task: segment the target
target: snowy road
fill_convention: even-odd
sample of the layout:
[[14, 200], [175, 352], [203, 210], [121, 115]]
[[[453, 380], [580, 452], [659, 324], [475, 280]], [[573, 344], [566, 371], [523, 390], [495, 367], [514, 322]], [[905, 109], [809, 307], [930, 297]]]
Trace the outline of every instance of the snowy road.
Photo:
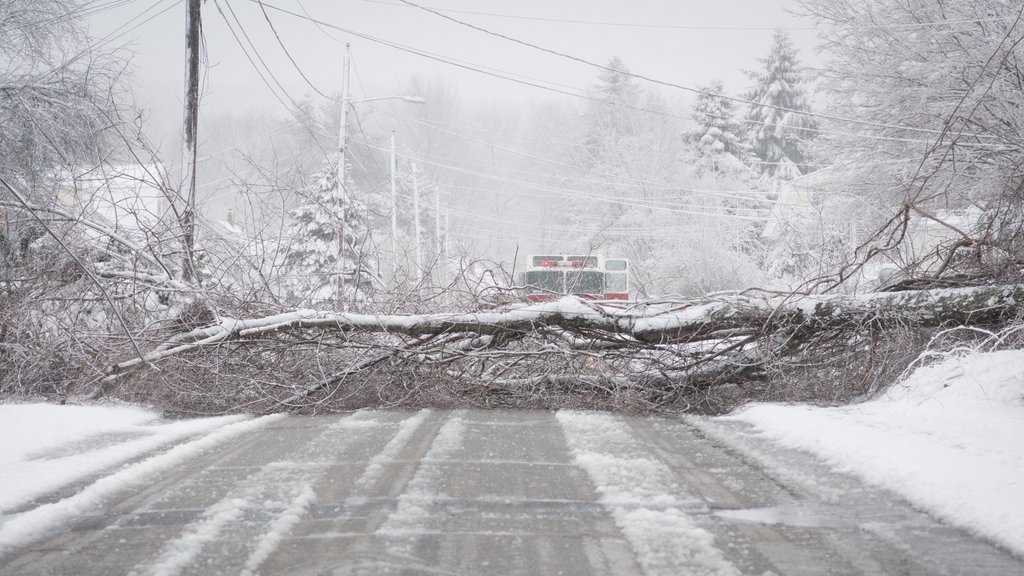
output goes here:
[[[777, 446], [736, 421], [689, 419], [685, 421], [571, 412], [363, 412], [337, 417], [279, 417], [227, 422], [210, 432], [187, 437], [171, 448], [162, 446], [112, 470], [97, 473], [0, 514], [0, 574], [93, 575], [128, 574], [647, 574], [651, 575], [944, 574], [1023, 574], [1024, 562], [990, 544], [930, 518], [890, 494], [833, 471], [809, 455]], [[80, 456], [92, 448], [78, 441], [74, 449]], [[109, 438], [95, 448], [109, 449]]]

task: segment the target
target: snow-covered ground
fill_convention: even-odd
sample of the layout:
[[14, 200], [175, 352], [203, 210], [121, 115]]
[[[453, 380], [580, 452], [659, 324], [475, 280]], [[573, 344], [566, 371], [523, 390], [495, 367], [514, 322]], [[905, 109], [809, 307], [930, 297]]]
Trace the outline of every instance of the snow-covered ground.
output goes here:
[[116, 466], [122, 465], [152, 451], [167, 447], [198, 434], [203, 434], [240, 418], [234, 417], [171, 421], [161, 420], [158, 414], [141, 408], [125, 406], [60, 406], [49, 404], [1, 404], [0, 409], [0, 517], [38, 497]]
[[837, 468], [857, 474], [868, 481], [897, 492], [920, 508], [1024, 555], [1024, 351], [1002, 351], [954, 357], [918, 369], [879, 398], [856, 405], [826, 408], [803, 405], [754, 405], [726, 418], [750, 422], [771, 438], [789, 446], [814, 452]]
[[[143, 409], [123, 406], [60, 406], [44, 404], [0, 404], [0, 492], [0, 555], [57, 531], [83, 515], [101, 511], [116, 494], [150, 483], [161, 474], [230, 438], [244, 434], [282, 416], [273, 416], [251, 419], [245, 415], [175, 421], [161, 420], [157, 414]], [[43, 503], [35, 502], [39, 497], [88, 478], [91, 482], [72, 494]]]

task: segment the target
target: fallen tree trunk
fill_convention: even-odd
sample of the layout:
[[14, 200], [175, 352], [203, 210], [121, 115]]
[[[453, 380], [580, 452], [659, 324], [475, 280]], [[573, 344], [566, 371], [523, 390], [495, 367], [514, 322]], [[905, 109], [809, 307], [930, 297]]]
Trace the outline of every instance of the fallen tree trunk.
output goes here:
[[410, 315], [385, 315], [296, 310], [254, 319], [221, 318], [216, 324], [175, 335], [149, 353], [111, 366], [105, 379], [110, 380], [130, 370], [178, 354], [231, 341], [253, 341], [275, 336], [315, 331], [323, 333], [377, 333], [419, 337], [458, 333], [468, 338], [493, 335], [500, 341], [516, 340], [544, 329], [557, 329], [610, 346], [652, 348], [665, 345], [723, 339], [727, 337], [781, 334], [811, 334], [849, 325], [900, 323], [925, 327], [961, 324], [989, 324], [1014, 315], [1024, 307], [1024, 284], [879, 293], [851, 296], [837, 295], [813, 296], [738, 294], [678, 305], [636, 306], [625, 310], [571, 297], [548, 303], [515, 306], [499, 311]]

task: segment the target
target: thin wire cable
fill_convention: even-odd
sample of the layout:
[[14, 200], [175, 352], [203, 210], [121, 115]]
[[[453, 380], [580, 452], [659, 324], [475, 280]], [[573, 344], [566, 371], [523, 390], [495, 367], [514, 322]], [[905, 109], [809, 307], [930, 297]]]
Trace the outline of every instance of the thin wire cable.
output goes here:
[[23, 23], [19, 28], [54, 25], [59, 23], [93, 15], [109, 9], [114, 9], [131, 4], [137, 0], [110, 0], [98, 6], [102, 0], [93, 0], [83, 4], [60, 15], [34, 21]]
[[[538, 188], [528, 188], [524, 190], [518, 190], [517, 195], [541, 198], [559, 197], [574, 200], [581, 200], [628, 207], [633, 208], [643, 208], [677, 214], [691, 216], [718, 217], [750, 221], [765, 221], [770, 219], [769, 215], [731, 214], [727, 212], [714, 212], [702, 210], [703, 206], [699, 206], [691, 208], [684, 208], [647, 204], [633, 200], [593, 195], [577, 191], [554, 190]], [[481, 191], [487, 191], [486, 189], [461, 186], [450, 186], [448, 188]]]
[[[503, 176], [471, 168], [451, 164], [424, 157], [403, 153], [396, 153], [396, 156], [426, 165], [497, 181], [525, 186], [538, 190], [546, 190], [586, 195], [595, 199], [604, 198], [611, 198], [591, 194], [585, 191], [577, 190]], [[701, 196], [719, 197], [746, 201], [757, 200], [755, 193], [744, 191], [728, 191], [693, 189], [678, 187], [664, 187], [662, 191], [686, 193]], [[364, 141], [360, 142], [369, 148], [388, 153], [389, 149]], [[647, 205], [654, 206], [661, 204], [676, 205], [662, 201], [645, 201]], [[796, 207], [801, 206], [782, 203], [777, 205]], [[747, 207], [738, 209], [749, 210], [756, 209]], [[689, 205], [678, 204], [685, 207]], [[604, 183], [610, 185], [615, 183]]]
[[[275, 83], [283, 92], [284, 98], [277, 92], [247, 49], [241, 38], [232, 25], [230, 20], [221, 7], [221, 1], [226, 5], [240, 28], [241, 24], [227, 0], [216, 1], [214, 3], [237, 44], [254, 70], [268, 89], [271, 94], [308, 133], [317, 147], [326, 157], [329, 153], [327, 149], [320, 140], [315, 131], [310, 128], [303, 118], [298, 116], [297, 111], [300, 107], [296, 101], [291, 97], [272, 73], [260, 55], [256, 52], [256, 57], [265, 68], [267, 73], [273, 78]], [[290, 106], [283, 99], [288, 98], [292, 105]], [[243, 35], [248, 39], [248, 35], [241, 29]], [[254, 46], [249, 39], [250, 45]]]
[[[746, 25], [725, 24], [721, 25], [701, 25], [667, 24], [609, 21], [537, 16], [450, 8], [433, 8], [440, 12], [458, 14], [464, 14], [518, 20], [557, 23], [646, 29], [732, 31], [773, 31], [777, 30], [794, 31], [812, 31], [818, 28], [814, 26]], [[954, 24], [967, 24], [1006, 21], [1010, 18], [1000, 18], [949, 20], [915, 23], [887, 24], [857, 26], [856, 29], [909, 29], [944, 26]], [[395, 7], [411, 8], [396, 1], [378, 0], [361, 0], [366, 3]]]
[[[492, 222], [518, 228], [522, 227], [538, 229], [595, 234], [636, 235], [648, 235], [662, 237], [668, 232], [681, 233], [691, 223], [680, 221], [678, 226], [641, 227], [603, 226], [599, 224], [585, 226], [515, 221], [495, 217], [470, 211], [466, 211], [450, 207], [452, 213], [477, 221]], [[708, 218], [726, 218], [728, 217], [717, 214], [707, 214]], [[681, 237], [686, 235], [675, 235]]]
[[[434, 130], [454, 136], [468, 142], [474, 142], [482, 144], [491, 149], [556, 166], [574, 169], [579, 169], [578, 165], [548, 158], [504, 146], [489, 139], [464, 134], [437, 123], [423, 119], [411, 118], [413, 122]], [[668, 187], [656, 185], [651, 181], [638, 178], [623, 177], [628, 181], [617, 182], [599, 181], [592, 179], [561, 175], [545, 175], [546, 177], [623, 187], [643, 187], [652, 189], [671, 190], [679, 190], [679, 187]], [[872, 162], [867, 166], [889, 165], [916, 161], [917, 158], [882, 160]], [[823, 164], [809, 163], [803, 165], [821, 168], [843, 169], [850, 170], [856, 168], [837, 164]], [[778, 165], [782, 162], [768, 162], [753, 160], [746, 160], [745, 164], [762, 165]], [[732, 191], [736, 194], [751, 193], [756, 192]], [[384, 112], [391, 118], [398, 119], [394, 114]], [[859, 165], [856, 169], [861, 169], [866, 165]], [[721, 194], [730, 191], [715, 191]]]
[[[598, 103], [606, 103], [599, 98], [584, 93], [558, 88], [553, 85], [548, 85], [518, 77], [514, 74], [464, 62], [346, 28], [260, 0], [248, 0], [252, 2], [262, 1], [266, 7], [290, 16], [297, 18], [359, 38], [400, 51], [465, 70], [530, 87]], [[932, 140], [897, 137], [865, 133], [855, 133], [815, 128], [805, 128], [801, 131], [819, 135], [851, 137], [872, 140], [923, 144], [932, 145]], [[615, 107], [663, 117], [689, 120], [688, 116], [665, 111], [618, 103]], [[957, 146], [977, 148], [1012, 148], [1012, 146], [995, 143], [965, 142], [958, 142]], [[737, 122], [749, 124], [769, 125], [769, 123], [746, 118], [736, 118]], [[722, 116], [710, 113], [703, 113], [708, 117], [722, 119]]]
[[[883, 123], [844, 117], [831, 114], [795, 109], [722, 94], [655, 78], [647, 75], [621, 70], [512, 36], [499, 32], [462, 20], [409, 0], [397, 0], [405, 4], [457, 24], [503, 40], [605, 71], [623, 75], [646, 81], [653, 84], [674, 88], [696, 94], [706, 94], [737, 103], [762, 107], [784, 112], [877, 128], [892, 129], [932, 134], [944, 134], [944, 130], [913, 127], [904, 125]], [[963, 134], [962, 137], [992, 138], [997, 136], [976, 134]]]
[[104, 36], [84, 48], [69, 58], [65, 59], [61, 64], [53, 68], [42, 77], [45, 78], [57, 73], [69, 67], [83, 57], [89, 54], [94, 50], [112, 42], [144, 25], [181, 4], [185, 0], [176, 0], [161, 10], [132, 26], [131, 24], [165, 2], [167, 0], [156, 0], [141, 12], [128, 20]]
[[261, 12], [280, 47], [297, 72], [311, 89], [320, 96], [331, 101], [332, 98], [323, 91], [317, 87], [303, 70], [288, 49], [271, 19], [262, 2], [258, 2]]

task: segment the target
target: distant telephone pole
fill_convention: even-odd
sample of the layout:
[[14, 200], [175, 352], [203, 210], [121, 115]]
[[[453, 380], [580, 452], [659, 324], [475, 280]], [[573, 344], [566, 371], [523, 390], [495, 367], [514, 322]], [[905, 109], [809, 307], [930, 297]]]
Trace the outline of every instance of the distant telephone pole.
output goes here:
[[435, 239], [435, 257], [439, 265], [438, 272], [435, 276], [439, 276], [437, 280], [439, 285], [444, 282], [443, 270], [442, 253], [441, 222], [440, 198], [441, 192], [440, 187], [435, 187], [434, 195], [435, 225], [434, 235]]
[[391, 200], [391, 241], [392, 263], [392, 274], [391, 278], [392, 284], [397, 285], [398, 273], [398, 258], [397, 239], [398, 233], [397, 212], [398, 208], [396, 178], [397, 169], [396, 144], [395, 131], [392, 129], [390, 140], [390, 156], [389, 160], [390, 174]]
[[417, 165], [412, 163], [413, 190], [414, 234], [414, 247], [416, 270], [415, 279], [418, 284], [422, 276], [423, 269], [422, 264], [421, 235], [420, 208], [420, 194]]

